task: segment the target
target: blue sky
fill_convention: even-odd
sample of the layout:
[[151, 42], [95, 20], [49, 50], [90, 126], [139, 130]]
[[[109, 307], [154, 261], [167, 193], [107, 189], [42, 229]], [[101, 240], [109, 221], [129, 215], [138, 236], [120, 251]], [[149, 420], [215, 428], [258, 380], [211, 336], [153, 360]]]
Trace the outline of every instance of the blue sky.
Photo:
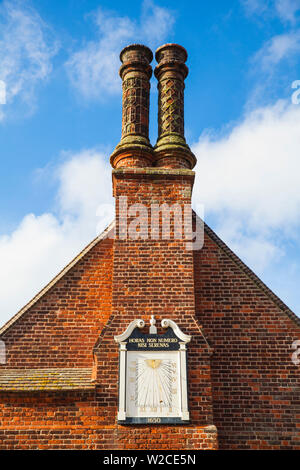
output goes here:
[[[127, 43], [140, 42], [154, 49], [166, 42], [176, 42], [187, 48], [190, 73], [186, 81], [185, 108], [186, 136], [198, 159], [197, 176], [194, 192], [194, 207], [204, 204], [205, 220], [223, 239], [296, 313], [300, 316], [300, 232], [300, 166], [299, 159], [300, 137], [300, 106], [291, 84], [300, 77], [300, 0], [253, 0], [202, 2], [158, 1], [120, 2], [81, 0], [14, 0], [0, 1], [0, 80], [6, 84], [6, 99], [0, 102], [1, 179], [0, 192], [0, 324], [5, 322], [57, 273], [110, 220], [112, 204], [109, 155], [120, 139], [121, 123], [121, 82], [118, 76], [119, 52]], [[157, 134], [157, 89], [152, 79], [150, 137], [154, 145]]]

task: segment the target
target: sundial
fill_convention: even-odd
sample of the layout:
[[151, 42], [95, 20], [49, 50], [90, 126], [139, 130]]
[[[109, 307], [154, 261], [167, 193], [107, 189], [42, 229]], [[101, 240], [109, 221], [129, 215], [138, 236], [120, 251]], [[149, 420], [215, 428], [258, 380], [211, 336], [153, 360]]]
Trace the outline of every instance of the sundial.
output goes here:
[[144, 423], [152, 424], [167, 423], [185, 423], [189, 421], [187, 393], [187, 360], [186, 355], [187, 349], [186, 345], [190, 341], [191, 337], [183, 333], [175, 322], [169, 319], [162, 320], [161, 325], [167, 331], [163, 334], [157, 334], [155, 317], [151, 316], [149, 334], [144, 334], [140, 331], [145, 325], [144, 320], [138, 319], [131, 322], [124, 333], [115, 337], [115, 341], [119, 343], [120, 347], [119, 401], [118, 422], [125, 424]]

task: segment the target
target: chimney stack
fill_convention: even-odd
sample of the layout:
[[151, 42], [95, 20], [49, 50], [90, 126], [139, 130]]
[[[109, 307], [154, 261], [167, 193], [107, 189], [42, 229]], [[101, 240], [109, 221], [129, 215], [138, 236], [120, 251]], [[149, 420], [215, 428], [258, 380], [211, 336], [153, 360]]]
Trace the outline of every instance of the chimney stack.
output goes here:
[[122, 116], [122, 138], [110, 158], [111, 164], [113, 168], [130, 167], [128, 168], [141, 167], [153, 166], [153, 149], [149, 141], [149, 105], [150, 79], [152, 75], [152, 68], [150, 64], [153, 58], [152, 52], [148, 47], [138, 44], [133, 44], [124, 48], [120, 54], [120, 59], [122, 63], [119, 73], [122, 80], [123, 95], [122, 102], [123, 107]]
[[196, 163], [196, 158], [186, 143], [184, 135], [184, 81], [188, 74], [188, 69], [185, 63], [187, 59], [187, 52], [182, 46], [175, 44], [166, 44], [157, 49], [155, 56], [158, 64], [155, 70], [155, 75], [158, 80], [158, 89], [159, 93], [158, 102], [158, 139], [154, 149], [155, 157], [155, 166], [165, 168], [175, 169], [182, 168], [192, 169]]

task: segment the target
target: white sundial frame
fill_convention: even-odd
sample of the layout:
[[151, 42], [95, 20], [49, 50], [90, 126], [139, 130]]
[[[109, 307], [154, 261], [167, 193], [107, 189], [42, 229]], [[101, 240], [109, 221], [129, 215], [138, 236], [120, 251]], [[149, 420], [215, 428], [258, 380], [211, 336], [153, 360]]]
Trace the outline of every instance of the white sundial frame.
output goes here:
[[[151, 424], [189, 422], [187, 383], [187, 344], [192, 338], [188, 335], [184, 334], [175, 322], [170, 319], [163, 319], [160, 324], [164, 328], [171, 328], [178, 341], [176, 350], [153, 351], [145, 350], [127, 350], [127, 341], [136, 328], [142, 329], [146, 323], [141, 319], [136, 319], [130, 323], [123, 334], [113, 337], [119, 345], [120, 364], [119, 371], [119, 398], [118, 421], [126, 424], [135, 423], [153, 423]], [[153, 411], [146, 410], [136, 411], [134, 406], [130, 407], [129, 394], [134, 395], [134, 388], [138, 387], [137, 409], [143, 407], [143, 401], [153, 404]], [[130, 384], [135, 380], [129, 376], [133, 359], [136, 372], [132, 372], [136, 377], [136, 384]], [[150, 322], [150, 333], [155, 335], [156, 331], [154, 316]], [[147, 395], [148, 391], [144, 391], [147, 384], [152, 381], [151, 396]], [[159, 400], [162, 404], [159, 412], [157, 404]], [[171, 393], [171, 382], [176, 389]], [[157, 338], [163, 338], [163, 335], [156, 335]], [[161, 391], [158, 399], [158, 387]], [[165, 412], [169, 406], [170, 413]], [[171, 404], [170, 400], [175, 400]]]

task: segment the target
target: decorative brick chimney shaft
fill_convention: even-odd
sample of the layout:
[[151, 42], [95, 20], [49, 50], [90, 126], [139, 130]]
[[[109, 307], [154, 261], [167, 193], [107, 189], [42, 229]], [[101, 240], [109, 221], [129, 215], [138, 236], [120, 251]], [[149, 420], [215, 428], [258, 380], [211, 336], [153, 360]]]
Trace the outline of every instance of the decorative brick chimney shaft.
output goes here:
[[152, 75], [152, 67], [149, 65], [153, 58], [151, 50], [145, 46], [137, 44], [133, 44], [124, 48], [120, 54], [120, 58], [122, 65], [119, 72], [123, 82], [122, 137], [120, 142], [111, 156], [111, 163], [114, 168], [127, 167], [131, 168], [152, 166], [153, 158], [153, 150], [149, 140], [149, 103], [150, 79]]
[[158, 89], [159, 93], [158, 104], [158, 139], [155, 148], [155, 166], [166, 168], [186, 168], [191, 169], [195, 166], [196, 158], [186, 143], [184, 135], [184, 81], [188, 74], [188, 69], [185, 63], [187, 59], [187, 52], [183, 47], [176, 44], [166, 44], [157, 49], [155, 56], [158, 64], [155, 70], [155, 75], [158, 80]]

